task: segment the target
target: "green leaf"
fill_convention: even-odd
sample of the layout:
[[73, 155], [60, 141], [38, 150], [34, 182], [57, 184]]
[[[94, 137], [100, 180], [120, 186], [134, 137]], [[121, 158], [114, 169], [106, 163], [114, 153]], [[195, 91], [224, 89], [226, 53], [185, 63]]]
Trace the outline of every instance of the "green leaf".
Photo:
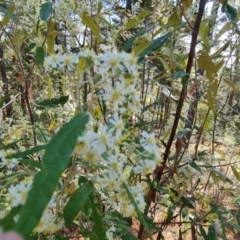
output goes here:
[[217, 235], [215, 229], [211, 224], [208, 229], [208, 235], [207, 239], [210, 240], [217, 240]]
[[208, 240], [208, 237], [206, 232], [202, 226], [200, 224], [199, 227], [201, 235], [204, 239], [204, 240]]
[[231, 221], [232, 222], [226, 222], [226, 224], [228, 227], [232, 227], [238, 231], [239, 233], [240, 231], [240, 226], [237, 224]]
[[143, 60], [145, 56], [150, 54], [154, 51], [155, 51], [163, 46], [168, 40], [172, 35], [172, 33], [170, 32], [165, 35], [161, 37], [160, 37], [152, 42], [145, 50], [138, 55], [138, 62], [139, 64]]
[[228, 177], [218, 170], [214, 168], [212, 168], [212, 170], [218, 178], [220, 180], [224, 182], [229, 182], [227, 183], [233, 184], [233, 183]]
[[47, 145], [38, 145], [40, 146], [36, 146], [30, 149], [23, 152], [15, 153], [8, 156], [8, 157], [13, 158], [23, 158], [29, 155], [31, 155], [38, 152], [43, 150], [45, 149]]
[[72, 195], [68, 202], [64, 208], [63, 213], [64, 215], [64, 219], [66, 223], [66, 225], [70, 226], [70, 225], [79, 212], [82, 211], [85, 203], [90, 200], [89, 197], [94, 191], [94, 188], [92, 182], [88, 181], [78, 188]]
[[50, 141], [46, 148], [45, 153], [43, 157], [41, 171], [37, 173], [34, 178], [32, 187], [29, 192], [25, 204], [22, 208], [19, 214], [19, 218], [17, 222], [13, 227], [17, 231], [24, 237], [27, 238], [33, 230], [36, 225], [37, 225], [46, 206], [50, 200], [53, 193], [58, 183], [60, 177], [64, 170], [68, 167], [71, 155], [76, 145], [78, 136], [82, 134], [85, 129], [87, 123], [89, 119], [88, 114], [85, 113], [77, 115], [64, 125]]
[[26, 49], [26, 51], [30, 52], [32, 49], [36, 47], [36, 43], [33, 43], [29, 44], [29, 45]]
[[219, 30], [218, 34], [217, 34], [215, 39], [217, 40], [218, 39], [226, 32], [232, 29], [231, 28], [233, 24], [234, 23], [228, 22]]
[[143, 10], [145, 11], [140, 12], [137, 16], [130, 20], [126, 25], [126, 30], [128, 30], [132, 28], [138, 23], [142, 20], [147, 16], [151, 14], [152, 12], [147, 10]]
[[100, 43], [102, 40], [102, 38], [100, 34], [100, 28], [98, 24], [88, 15], [87, 14], [83, 14], [82, 16], [81, 14], [82, 22], [82, 23], [88, 27], [98, 39]]
[[198, 166], [196, 162], [191, 160], [192, 159], [188, 159], [187, 161], [192, 168], [193, 168], [200, 173], [203, 174], [200, 167]]
[[142, 30], [138, 32], [125, 43], [123, 47], [123, 51], [127, 52], [132, 46], [137, 37], [144, 34], [144, 32], [145, 34], [147, 30], [145, 28], [143, 29]]
[[176, 72], [169, 77], [175, 79], [185, 77], [190, 75], [184, 71], [178, 71]]
[[43, 64], [44, 60], [44, 57], [45, 55], [43, 47], [37, 47], [36, 50], [36, 59], [39, 64]]
[[36, 103], [38, 106], [45, 107], [57, 107], [55, 106], [60, 104], [62, 106], [68, 101], [69, 97], [70, 96], [63, 96], [59, 98], [46, 99], [38, 101], [36, 101]]
[[238, 209], [236, 214], [236, 218], [239, 223], [240, 220], [240, 209]]
[[177, 136], [179, 137], [183, 137], [187, 135], [187, 134], [192, 130], [188, 128], [180, 130], [177, 132]]
[[184, 207], [183, 207], [181, 211], [181, 214], [184, 219], [187, 215], [188, 217], [188, 209]]
[[172, 219], [175, 211], [176, 209], [176, 205], [175, 204], [171, 204], [168, 209], [167, 213], [167, 217], [165, 221], [166, 221], [166, 223], [172, 222], [171, 221]]
[[36, 168], [41, 169], [41, 167], [42, 165], [38, 162], [34, 160], [28, 159], [21, 159], [23, 160], [19, 160], [19, 162], [32, 167]]
[[237, 180], [240, 181], [240, 175], [237, 169], [233, 166], [231, 166], [232, 171]]
[[25, 142], [29, 140], [30, 139], [22, 138], [24, 139], [20, 139], [16, 141], [15, 141], [4, 146], [0, 147], [0, 151], [2, 149], [6, 150], [14, 147], [18, 142], [25, 141]]
[[92, 230], [96, 235], [98, 240], [107, 240], [105, 227], [104, 226], [103, 219], [101, 211], [101, 203], [97, 194], [95, 193], [96, 194], [92, 194], [92, 198], [91, 196], [90, 199], [92, 207], [92, 217], [94, 225]]
[[99, 0], [97, 10], [97, 14], [99, 14], [101, 12], [102, 8], [102, 2], [100, 1]]
[[1, 6], [0, 7], [0, 11], [2, 12], [15, 22], [18, 23], [19, 22], [15, 15], [14, 15], [5, 8]]
[[237, 9], [229, 4], [228, 4], [226, 0], [225, 2], [222, 6], [222, 9], [221, 9], [223, 13], [226, 13], [226, 15], [230, 21], [235, 22], [236, 22], [237, 18]]
[[190, 203], [190, 199], [189, 201], [186, 197], [182, 196], [180, 199], [180, 200], [183, 204], [183, 206], [186, 206], [193, 209], [195, 208], [191, 202]]
[[232, 82], [228, 80], [224, 80], [225, 83], [230, 87], [231, 87], [234, 92], [239, 93], [240, 93], [240, 89], [237, 88]]
[[4, 96], [0, 98], [0, 108], [4, 107], [3, 106], [3, 105], [8, 98], [9, 100], [9, 97], [13, 94], [8, 93], [10, 94], [7, 94]]
[[52, 11], [52, 7], [53, 3], [51, 2], [47, 2], [43, 4], [42, 3], [40, 10], [40, 17], [42, 21], [46, 21], [49, 17], [50, 16]]
[[153, 240], [153, 239], [148, 226], [147, 223], [144, 218], [143, 215], [139, 209], [137, 204], [133, 196], [128, 188], [129, 187], [125, 184], [127, 183], [123, 183], [123, 186], [126, 191], [128, 196], [135, 208], [135, 210], [137, 213], [139, 221], [141, 222], [144, 227], [145, 230], [148, 237], [152, 240]]
[[225, 43], [222, 47], [221, 47], [213, 54], [211, 56], [212, 60], [214, 58], [221, 57], [221, 53], [227, 49], [230, 44], [230, 42]]

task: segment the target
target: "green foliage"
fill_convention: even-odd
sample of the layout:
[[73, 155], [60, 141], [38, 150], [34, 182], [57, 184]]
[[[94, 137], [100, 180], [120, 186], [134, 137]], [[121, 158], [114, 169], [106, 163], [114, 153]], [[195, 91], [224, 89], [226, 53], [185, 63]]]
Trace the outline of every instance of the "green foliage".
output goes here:
[[46, 99], [42, 100], [38, 100], [36, 103], [38, 106], [43, 107], [49, 108], [54, 107], [55, 107], [60, 104], [62, 107], [68, 100], [69, 96], [63, 96], [59, 98]]
[[152, 42], [147, 48], [138, 55], [138, 61], [139, 63], [142, 62], [145, 56], [148, 55], [162, 47], [169, 39], [172, 35], [172, 33], [170, 32], [164, 35], [165, 36], [160, 37]]
[[21, 233], [24, 237], [28, 237], [38, 222], [55, 189], [58, 182], [60, 176], [65, 169], [68, 165], [70, 156], [71, 155], [77, 140], [77, 136], [81, 134], [84, 130], [88, 120], [88, 116], [84, 113], [75, 116], [71, 121], [63, 126], [60, 130], [52, 139], [47, 146], [43, 158], [41, 171], [35, 176], [34, 180], [33, 185], [29, 193], [26, 203], [19, 213], [19, 221], [14, 224], [14, 229]]
[[53, 3], [51, 2], [47, 2], [43, 4], [42, 3], [40, 10], [40, 17], [42, 21], [45, 21], [50, 17], [52, 10]]
[[41, 47], [37, 47], [36, 50], [36, 59], [39, 64], [43, 64], [44, 60], [45, 52], [44, 54], [44, 49]]

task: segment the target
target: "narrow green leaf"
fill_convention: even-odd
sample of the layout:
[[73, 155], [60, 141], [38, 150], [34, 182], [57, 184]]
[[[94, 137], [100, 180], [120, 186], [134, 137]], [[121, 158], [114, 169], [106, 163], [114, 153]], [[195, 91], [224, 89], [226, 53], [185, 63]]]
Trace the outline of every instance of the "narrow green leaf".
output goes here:
[[37, 47], [36, 50], [36, 59], [39, 64], [43, 64], [44, 60], [44, 54], [45, 56], [43, 47]]
[[237, 169], [233, 166], [231, 166], [232, 171], [237, 180], [240, 181], [240, 174]]
[[97, 13], [99, 14], [101, 12], [102, 8], [102, 2], [100, 1], [98, 2]]
[[171, 204], [168, 208], [167, 215], [167, 217], [165, 221], [167, 222], [165, 223], [169, 223], [172, 219], [173, 216], [176, 209], [176, 205], [175, 204]]
[[22, 208], [19, 214], [19, 218], [17, 222], [13, 227], [17, 231], [26, 238], [28, 237], [38, 223], [44, 210], [46, 206], [50, 200], [53, 193], [58, 183], [60, 177], [62, 173], [67, 167], [69, 165], [70, 157], [76, 145], [78, 136], [82, 134], [84, 130], [89, 119], [89, 116], [85, 113], [77, 115], [63, 126], [51, 140], [47, 146], [43, 158], [41, 171], [37, 173], [37, 174], [34, 178], [32, 187], [29, 193], [25, 204]]
[[188, 209], [184, 207], [183, 207], [181, 211], [181, 215], [184, 219], [187, 215], [188, 217]]
[[225, 83], [230, 87], [231, 87], [234, 92], [239, 93], [240, 93], [240, 89], [237, 88], [232, 82], [228, 80], [224, 80]]
[[38, 162], [34, 160], [28, 159], [21, 159], [23, 160], [19, 160], [19, 162], [32, 167], [36, 168], [41, 169], [41, 167], [42, 165]]
[[185, 77], [190, 75], [184, 71], [178, 71], [176, 72], [169, 77], [175, 79]]
[[199, 173], [203, 174], [200, 167], [198, 166], [196, 162], [191, 160], [192, 159], [188, 159], [187, 161], [191, 167], [198, 171]]
[[97, 194], [92, 194], [92, 198], [91, 196], [90, 199], [92, 207], [92, 217], [94, 225], [93, 228], [93, 233], [94, 231], [96, 235], [98, 240], [107, 240], [105, 227], [104, 226], [103, 219], [101, 211], [101, 203]]
[[233, 184], [233, 183], [228, 177], [218, 170], [214, 168], [212, 168], [212, 170], [216, 175], [218, 178], [219, 179], [224, 182], [229, 182], [227, 183]]
[[2, 108], [5, 102], [11, 95], [10, 93], [8, 94], [7, 94], [4, 96], [0, 98], [0, 108]]
[[8, 156], [11, 158], [23, 158], [29, 155], [31, 155], [38, 152], [43, 150], [45, 149], [47, 145], [38, 145], [40, 146], [36, 146], [30, 149], [23, 152], [15, 153], [11, 155]]
[[208, 237], [206, 232], [202, 226], [200, 224], [199, 227], [201, 235], [204, 239], [204, 240], [208, 240]]
[[52, 11], [52, 7], [53, 3], [51, 2], [47, 2], [43, 4], [42, 3], [40, 10], [40, 17], [42, 21], [46, 21], [49, 17], [50, 16]]
[[236, 214], [236, 218], [239, 223], [240, 220], [240, 209], [238, 209]]
[[237, 16], [237, 9], [229, 4], [229, 2], [228, 4], [226, 0], [225, 2], [222, 6], [222, 12], [225, 13], [226, 13], [226, 15], [230, 21], [235, 22], [236, 22]]
[[186, 197], [182, 196], [180, 199], [180, 200], [183, 204], [183, 206], [186, 206], [193, 209], [195, 208], [191, 202], [190, 203], [190, 199], [189, 201]]
[[36, 43], [33, 43], [29, 44], [30, 45], [26, 48], [27, 49], [25, 50], [30, 52], [36, 45]]
[[137, 37], [144, 34], [145, 32], [146, 34], [146, 30], [145, 28], [143, 29], [142, 30], [138, 32], [125, 43], [123, 47], [123, 51], [127, 52], [132, 46], [134, 42]]
[[19, 22], [15, 15], [14, 15], [6, 9], [4, 7], [0, 6], [0, 11], [2, 12], [15, 22], [18, 23]]
[[139, 54], [138, 58], [138, 62], [139, 64], [143, 60], [146, 55], [150, 54], [154, 51], [155, 51], [163, 46], [168, 40], [172, 35], [172, 33], [170, 32], [165, 35], [161, 37], [160, 37], [152, 42], [144, 51]]
[[143, 215], [139, 209], [137, 204], [135, 200], [127, 186], [126, 183], [123, 183], [123, 186], [127, 193], [129, 198], [131, 201], [131, 202], [134, 206], [138, 216], [140, 222], [141, 222], [145, 229], [147, 236], [152, 240], [153, 240], [153, 239], [148, 226], [147, 223], [144, 218]]
[[5, 150], [9, 149], [15, 146], [18, 142], [25, 141], [25, 142], [29, 141], [29, 139], [23, 138], [24, 139], [20, 139], [11, 143], [7, 144], [8, 145], [2, 146], [1, 145], [0, 150], [4, 149]]
[[180, 130], [177, 132], [177, 136], [179, 137], [183, 137], [187, 135], [187, 134], [192, 130], [188, 128]]
[[46, 99], [38, 101], [36, 101], [36, 103], [38, 106], [45, 107], [57, 107], [55, 106], [60, 104], [62, 106], [68, 101], [69, 97], [70, 96], [63, 96], [59, 98]]
[[83, 210], [84, 204], [87, 202], [85, 201], [89, 201], [89, 196], [94, 192], [94, 188], [92, 182], [88, 181], [81, 186], [73, 193], [68, 202], [64, 208], [63, 213], [64, 215], [64, 219], [66, 223], [66, 225], [70, 226], [70, 225], [79, 212]]
[[208, 229], [208, 235], [207, 239], [210, 240], [217, 240], [217, 235], [215, 229], [211, 224]]
[[151, 11], [145, 10], [141, 12], [137, 15], [137, 16], [130, 20], [126, 25], [126, 30], [128, 30], [132, 28], [138, 23], [142, 20], [147, 16], [151, 14]]
[[100, 29], [99, 25], [88, 15], [85, 14], [81, 15], [82, 21], [82, 23], [86, 25], [93, 33], [98, 39], [101, 43], [102, 39], [102, 38], [100, 34]]

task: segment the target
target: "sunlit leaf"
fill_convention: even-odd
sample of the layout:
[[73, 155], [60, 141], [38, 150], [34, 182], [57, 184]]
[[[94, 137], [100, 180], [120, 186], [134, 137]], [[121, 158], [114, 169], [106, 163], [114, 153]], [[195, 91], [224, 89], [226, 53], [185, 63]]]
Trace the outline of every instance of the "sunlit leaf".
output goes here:
[[147, 10], [143, 10], [145, 11], [140, 12], [137, 16], [130, 20], [126, 25], [126, 30], [128, 30], [132, 28], [133, 27], [147, 16], [151, 14], [152, 12]]
[[240, 174], [237, 169], [233, 166], [231, 166], [232, 171], [237, 180], [240, 181]]
[[82, 23], [88, 27], [98, 39], [100, 43], [102, 40], [102, 38], [100, 34], [100, 28], [98, 24], [97, 25], [97, 21], [96, 23], [93, 18], [92, 18], [88, 15], [87, 14], [83, 14], [82, 16], [81, 14]]
[[232, 90], [237, 93], [240, 93], [240, 89], [238, 89], [235, 85], [235, 84], [228, 80], [224, 80], [225, 83], [230, 87], [231, 87]]

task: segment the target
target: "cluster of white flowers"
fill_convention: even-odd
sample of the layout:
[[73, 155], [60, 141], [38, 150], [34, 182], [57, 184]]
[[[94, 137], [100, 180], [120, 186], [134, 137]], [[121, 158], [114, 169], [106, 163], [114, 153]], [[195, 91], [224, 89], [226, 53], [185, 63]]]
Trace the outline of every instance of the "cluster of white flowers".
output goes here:
[[55, 212], [56, 202], [54, 198], [52, 198], [48, 204], [42, 215], [40, 220], [34, 230], [36, 232], [40, 233], [51, 234], [56, 233], [59, 229], [63, 227], [64, 223], [63, 218], [58, 217]]
[[[101, 170], [96, 178], [96, 183], [117, 203], [116, 208], [122, 213], [124, 217], [136, 217], [137, 213], [127, 193], [123, 187], [123, 183], [128, 184], [129, 173], [132, 171], [137, 174], [145, 174], [152, 173], [156, 166], [162, 161], [154, 134], [143, 131], [140, 139], [138, 143], [134, 143], [135, 151], [131, 152], [135, 160], [129, 172], [125, 170], [129, 164], [126, 155], [122, 154], [120, 149], [124, 146], [126, 147], [130, 145], [124, 141], [128, 134], [125, 128], [128, 118], [132, 116], [139, 108], [140, 102], [140, 97], [136, 85], [139, 78], [137, 59], [134, 55], [123, 52], [121, 53], [115, 53], [109, 52], [103, 55], [97, 55], [91, 50], [86, 50], [77, 54], [57, 54], [46, 57], [44, 65], [46, 71], [51, 71], [52, 69], [65, 67], [69, 70], [73, 70], [78, 67], [80, 59], [84, 59], [85, 63], [83, 73], [93, 67], [98, 74], [98, 81], [94, 83], [97, 88], [100, 89], [98, 97], [104, 100], [111, 110], [113, 110], [113, 114], [108, 116], [108, 120], [106, 125], [102, 125], [98, 121], [98, 131], [94, 131], [90, 129], [82, 136], [78, 137], [78, 143], [73, 153], [79, 157], [84, 161], [81, 161], [82, 166], [101, 166]], [[130, 185], [128, 187], [136, 202], [140, 210], [143, 211], [145, 207], [144, 195], [142, 185], [139, 183], [134, 186]], [[80, 78], [80, 85], [93, 81], [92, 79]]]
[[6, 167], [8, 173], [11, 173], [12, 169], [18, 164], [18, 159], [14, 158], [8, 158], [8, 155], [10, 155], [10, 152], [5, 152], [7, 151], [0, 150], [0, 168], [2, 168]]
[[21, 182], [19, 182], [16, 186], [12, 185], [8, 188], [8, 192], [6, 198], [10, 205], [13, 207], [20, 205], [23, 205], [25, 202], [29, 191], [32, 185], [32, 179], [31, 177], [27, 177]]

